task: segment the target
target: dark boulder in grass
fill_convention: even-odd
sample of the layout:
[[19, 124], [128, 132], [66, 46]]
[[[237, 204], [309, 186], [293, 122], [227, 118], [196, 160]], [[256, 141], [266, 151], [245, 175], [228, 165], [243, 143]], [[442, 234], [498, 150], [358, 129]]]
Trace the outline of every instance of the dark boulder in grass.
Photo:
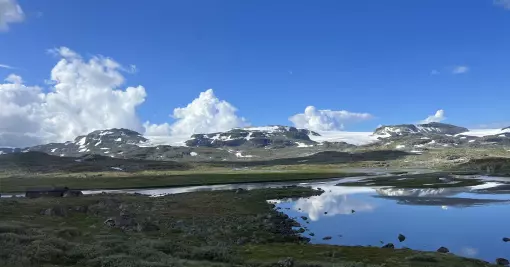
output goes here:
[[381, 247], [384, 248], [394, 249], [395, 247], [393, 243], [389, 243]]
[[280, 267], [293, 267], [294, 265], [294, 259], [289, 257], [290, 258], [283, 259], [279, 261], [278, 260], [277, 266]]
[[506, 266], [510, 265], [510, 264], [509, 260], [508, 260], [504, 258], [497, 258], [496, 260], [496, 264], [502, 266]]

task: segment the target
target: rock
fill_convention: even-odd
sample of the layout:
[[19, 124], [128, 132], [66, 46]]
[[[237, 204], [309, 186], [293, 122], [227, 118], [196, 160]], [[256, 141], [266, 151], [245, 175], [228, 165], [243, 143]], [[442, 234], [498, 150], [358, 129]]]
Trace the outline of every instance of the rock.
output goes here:
[[41, 215], [50, 216], [58, 216], [63, 217], [67, 216], [67, 211], [65, 208], [61, 207], [52, 207], [54, 208], [49, 208], [41, 211], [40, 213]]
[[355, 213], [355, 210], [351, 210], [351, 213]]
[[242, 245], [246, 244], [247, 240], [248, 239], [241, 237], [243, 238], [238, 238], [236, 242], [237, 245]]
[[398, 240], [401, 242], [403, 242], [406, 238], [404, 235], [400, 234], [398, 236]]
[[502, 266], [508, 266], [510, 264], [509, 260], [508, 260], [504, 258], [497, 258], [496, 260], [496, 264]]
[[83, 195], [82, 191], [76, 190], [67, 190], [63, 195], [63, 197], [76, 197], [83, 196]]
[[502, 240], [504, 241], [502, 242], [510, 242], [510, 238], [506, 237], [505, 236]]
[[235, 194], [238, 194], [246, 192], [246, 190], [242, 188], [238, 188], [237, 190], [236, 188]]
[[328, 214], [328, 212], [324, 212], [324, 214]]
[[385, 245], [381, 247], [383, 248], [387, 248], [394, 249], [395, 247], [393, 243], [388, 243]]
[[437, 251], [437, 252], [444, 253], [449, 253], [449, 249], [448, 249], [445, 247], [440, 247]]
[[88, 210], [88, 206], [75, 206], [74, 209], [74, 211], [82, 213], [86, 213]]
[[306, 221], [308, 218], [305, 216], [301, 216], [301, 220], [302, 219]]
[[109, 227], [114, 227], [116, 226], [115, 221], [116, 220], [112, 218], [108, 218], [108, 219], [104, 221], [104, 224]]
[[327, 236], [322, 239], [324, 240], [330, 240], [333, 238], [331, 236]]
[[310, 236], [315, 236], [315, 234], [313, 233], [309, 233]]
[[278, 261], [277, 266], [282, 267], [293, 267], [294, 265], [294, 259], [289, 257], [290, 258], [288, 258], [281, 260]]
[[159, 231], [160, 229], [160, 227], [152, 222], [147, 221], [141, 224], [138, 224], [137, 227], [136, 226], [138, 232], [144, 232], [155, 231]]

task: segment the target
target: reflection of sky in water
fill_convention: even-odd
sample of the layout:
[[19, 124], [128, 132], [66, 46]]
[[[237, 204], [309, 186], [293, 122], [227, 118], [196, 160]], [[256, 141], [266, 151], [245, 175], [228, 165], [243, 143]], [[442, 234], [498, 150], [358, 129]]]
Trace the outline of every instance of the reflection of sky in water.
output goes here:
[[[510, 216], [510, 203], [483, 203], [468, 207], [464, 207], [462, 203], [451, 204], [451, 200], [460, 197], [474, 199], [510, 199], [510, 195], [482, 195], [471, 193], [472, 188], [430, 189], [400, 189], [384, 188], [373, 189], [366, 187], [346, 187], [322, 184], [318, 186], [325, 191], [322, 195], [299, 199], [295, 201], [280, 201], [277, 205], [282, 211], [295, 218], [309, 229], [304, 235], [313, 232], [312, 243], [351, 245], [363, 245], [382, 246], [381, 241], [394, 243], [396, 247], [406, 247], [422, 250], [434, 251], [443, 246], [449, 248], [451, 252], [462, 256], [479, 258], [492, 262], [499, 257], [509, 257], [509, 244], [502, 241], [503, 237], [510, 236], [510, 230], [508, 223]], [[405, 197], [432, 198], [440, 200], [433, 205], [422, 205], [398, 204], [394, 198]], [[404, 242], [400, 243], [397, 238], [399, 233], [404, 234], [407, 238]], [[309, 223], [303, 223], [301, 216], [309, 217]], [[332, 240], [321, 240], [326, 236], [332, 236]], [[382, 198], [378, 196], [389, 196], [389, 198]], [[355, 209], [355, 213], [350, 212]]]

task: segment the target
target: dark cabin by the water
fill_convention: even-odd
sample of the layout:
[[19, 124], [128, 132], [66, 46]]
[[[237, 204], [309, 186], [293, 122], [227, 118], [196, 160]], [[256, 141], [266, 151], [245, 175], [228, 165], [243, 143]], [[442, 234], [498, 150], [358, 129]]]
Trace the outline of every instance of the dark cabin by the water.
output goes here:
[[69, 187], [53, 187], [51, 188], [40, 188], [28, 189], [26, 192], [25, 197], [29, 198], [48, 197], [63, 197], [66, 192], [69, 191]]

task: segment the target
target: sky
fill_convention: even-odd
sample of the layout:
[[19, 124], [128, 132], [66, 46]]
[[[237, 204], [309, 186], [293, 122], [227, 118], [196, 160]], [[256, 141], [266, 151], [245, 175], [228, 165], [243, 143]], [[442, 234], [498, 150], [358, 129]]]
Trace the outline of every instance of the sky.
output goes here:
[[136, 1], [0, 0], [0, 146], [24, 146], [47, 142], [65, 141], [97, 129], [128, 128], [152, 136], [178, 136], [227, 130], [235, 127], [273, 125], [288, 125], [320, 131], [371, 131], [378, 126], [404, 123], [443, 122], [474, 128], [498, 128], [510, 125], [510, 0], [387, 0], [323, 0], [319, 1], [291, 0], [270, 1], [204, 0]]

